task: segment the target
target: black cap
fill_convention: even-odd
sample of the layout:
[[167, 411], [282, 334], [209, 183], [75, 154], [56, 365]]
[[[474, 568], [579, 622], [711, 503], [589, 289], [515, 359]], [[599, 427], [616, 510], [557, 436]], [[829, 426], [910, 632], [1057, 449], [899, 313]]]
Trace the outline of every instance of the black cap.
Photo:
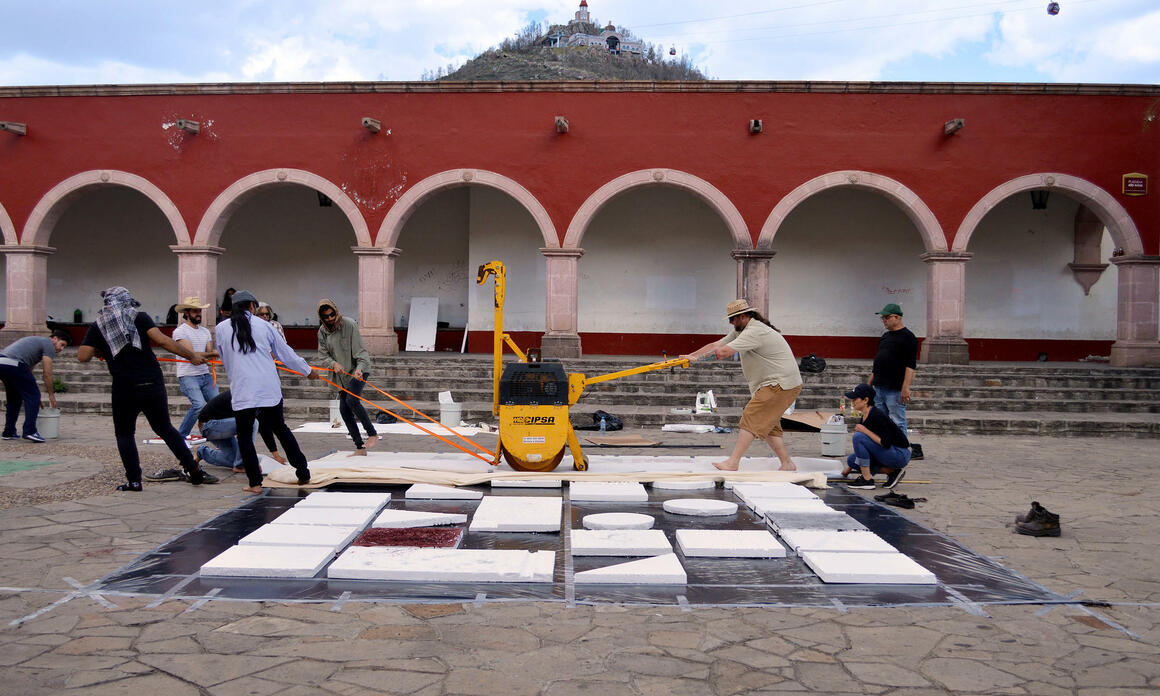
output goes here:
[[870, 403], [874, 403], [875, 394], [874, 387], [864, 383], [856, 386], [852, 389], [845, 393], [845, 397], [852, 399], [863, 398], [868, 399]]

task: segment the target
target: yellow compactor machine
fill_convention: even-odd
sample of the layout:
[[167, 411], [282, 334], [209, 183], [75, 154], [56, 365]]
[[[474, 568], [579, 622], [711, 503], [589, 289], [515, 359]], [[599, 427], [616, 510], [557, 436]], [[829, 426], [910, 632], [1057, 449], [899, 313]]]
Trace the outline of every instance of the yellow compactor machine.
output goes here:
[[[493, 276], [495, 287], [495, 316], [493, 346], [493, 413], [499, 420], [499, 444], [496, 454], [496, 465], [501, 455], [513, 469], [521, 471], [546, 472], [555, 469], [563, 458], [566, 445], [572, 454], [575, 470], [585, 471], [588, 463], [569, 418], [569, 407], [577, 402], [587, 385], [661, 369], [690, 366], [687, 359], [672, 359], [593, 377], [580, 373], [566, 373], [560, 361], [541, 360], [538, 350], [522, 351], [510, 336], [503, 331], [503, 309], [505, 293], [505, 266], [498, 260], [479, 266], [476, 284], [482, 285]], [[520, 361], [503, 366], [502, 356], [505, 343]]]

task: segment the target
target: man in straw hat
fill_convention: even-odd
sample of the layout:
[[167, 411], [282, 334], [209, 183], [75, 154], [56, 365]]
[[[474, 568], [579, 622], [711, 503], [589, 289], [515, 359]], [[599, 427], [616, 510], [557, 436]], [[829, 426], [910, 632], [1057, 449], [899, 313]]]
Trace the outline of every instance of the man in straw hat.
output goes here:
[[723, 338], [682, 357], [695, 361], [714, 355], [719, 359], [730, 359], [739, 353], [743, 373], [748, 383], [751, 396], [741, 418], [737, 443], [726, 460], [714, 463], [715, 468], [727, 471], [737, 471], [742, 458], [755, 438], [763, 438], [780, 461], [780, 470], [791, 471], [796, 469], [782, 438], [781, 416], [801, 392], [802, 380], [791, 349], [781, 334], [744, 299], [737, 299], [727, 305], [727, 318], [734, 330]]
[[[175, 369], [181, 391], [189, 399], [191, 406], [178, 428], [179, 434], [184, 438], [193, 442], [201, 442], [203, 438], [194, 438], [191, 434], [199, 413], [208, 400], [216, 396], [218, 392], [208, 364], [196, 365], [179, 361]], [[174, 331], [172, 337], [178, 344], [192, 351], [204, 354], [206, 358], [217, 358], [217, 353], [211, 348], [207, 351], [213, 340], [210, 330], [202, 325], [203, 310], [211, 306], [210, 303], [202, 303], [198, 296], [189, 296], [175, 307], [181, 318], [180, 323]]]

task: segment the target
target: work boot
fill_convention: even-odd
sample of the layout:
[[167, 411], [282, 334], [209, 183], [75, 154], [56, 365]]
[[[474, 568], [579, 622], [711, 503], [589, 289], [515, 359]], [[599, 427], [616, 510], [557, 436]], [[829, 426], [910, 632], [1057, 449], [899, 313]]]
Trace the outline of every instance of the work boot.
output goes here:
[[912, 452], [911, 461], [920, 460], [924, 459], [924, 455], [923, 450], [921, 445], [916, 443], [911, 443], [910, 447]]
[[1057, 537], [1061, 535], [1060, 519], [1058, 514], [1052, 513], [1037, 502], [1033, 502], [1031, 510], [1025, 515], [1018, 516], [1015, 527], [1017, 533], [1032, 536], [1050, 536]]

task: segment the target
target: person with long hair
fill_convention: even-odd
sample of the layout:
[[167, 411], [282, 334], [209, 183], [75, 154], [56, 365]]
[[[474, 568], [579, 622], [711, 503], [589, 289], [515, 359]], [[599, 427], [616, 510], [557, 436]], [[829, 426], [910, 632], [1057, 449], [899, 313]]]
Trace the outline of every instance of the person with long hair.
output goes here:
[[219, 321], [230, 318], [231, 310], [233, 301], [232, 298], [237, 291], [231, 287], [225, 291], [222, 302], [219, 308]]
[[229, 318], [216, 326], [216, 343], [221, 360], [227, 372], [231, 389], [231, 402], [236, 425], [238, 446], [249, 485], [243, 490], [256, 494], [262, 491], [262, 476], [253, 437], [255, 421], [270, 431], [282, 445], [287, 460], [295, 468], [300, 485], [309, 482], [311, 476], [306, 459], [285, 421], [283, 398], [275, 360], [280, 360], [286, 368], [310, 379], [317, 379], [317, 375], [306, 361], [295, 353], [269, 323], [253, 315], [258, 301], [250, 292], [243, 290], [234, 294]]
[[217, 478], [200, 470], [182, 437], [170, 421], [165, 380], [158, 361], [151, 348], [150, 340], [170, 352], [186, 359], [194, 365], [204, 364], [206, 358], [200, 353], [171, 339], [157, 328], [147, 312], [139, 311], [140, 304], [125, 287], [115, 286], [102, 291], [104, 306], [99, 312], [96, 322], [90, 326], [77, 352], [78, 361], [89, 362], [94, 356], [103, 358], [113, 379], [111, 396], [115, 439], [128, 481], [116, 490], [140, 492], [142, 473], [136, 444], [135, 429], [138, 415], [144, 414], [152, 430], [161, 437], [182, 466], [184, 478], [194, 485], [217, 482]]
[[744, 299], [737, 299], [727, 304], [727, 318], [733, 329], [727, 336], [682, 357], [692, 362], [713, 355], [720, 359], [730, 359], [739, 354], [743, 373], [749, 385], [751, 399], [745, 407], [740, 423], [737, 443], [728, 458], [713, 465], [720, 470], [736, 471], [751, 443], [758, 438], [763, 438], [780, 461], [780, 471], [794, 471], [796, 467], [785, 445], [779, 419], [801, 392], [802, 381], [798, 367], [788, 343], [766, 319]]

